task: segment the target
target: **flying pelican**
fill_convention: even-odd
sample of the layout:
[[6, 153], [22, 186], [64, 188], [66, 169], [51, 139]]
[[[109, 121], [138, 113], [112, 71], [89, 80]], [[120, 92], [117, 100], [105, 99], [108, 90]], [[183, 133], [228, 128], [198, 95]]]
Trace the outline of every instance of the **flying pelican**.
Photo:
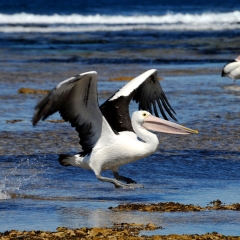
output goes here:
[[228, 63], [223, 67], [222, 72], [222, 77], [225, 77], [226, 76], [234, 80], [234, 85], [237, 79], [240, 79], [240, 54], [236, 59]]
[[[74, 166], [83, 168], [93, 170], [98, 180], [112, 183], [117, 187], [128, 188], [143, 187], [130, 178], [122, 176], [118, 173], [119, 167], [123, 165], [146, 157], [154, 153], [158, 146], [159, 142], [157, 136], [149, 131], [163, 132], [173, 134], [183, 134], [198, 133], [196, 131], [166, 120], [158, 118], [158, 111], [157, 106], [165, 119], [168, 119], [162, 108], [166, 110], [170, 117], [176, 120], [173, 114], [175, 113], [168, 101], [162, 89], [157, 77], [157, 70], [153, 69], [143, 73], [129, 82], [99, 107], [97, 92], [97, 72], [93, 71], [80, 74], [61, 82], [47, 95], [36, 105], [33, 120], [34, 127], [40, 119], [44, 120], [55, 112], [59, 112], [62, 118], [66, 121], [70, 122], [71, 126], [75, 128], [79, 135], [82, 151], [74, 156], [63, 154], [59, 154], [59, 162], [64, 166]], [[134, 112], [131, 120], [129, 114], [129, 104], [132, 99], [138, 102], [140, 111]], [[100, 174], [105, 170], [112, 170], [114, 178], [105, 177]], [[150, 114], [154, 111], [156, 116]]]

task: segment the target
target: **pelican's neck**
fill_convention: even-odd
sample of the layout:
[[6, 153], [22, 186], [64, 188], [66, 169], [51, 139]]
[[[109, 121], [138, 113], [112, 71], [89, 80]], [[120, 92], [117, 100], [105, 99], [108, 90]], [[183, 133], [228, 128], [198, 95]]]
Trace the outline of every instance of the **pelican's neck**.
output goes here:
[[138, 137], [142, 139], [144, 141], [145, 147], [149, 149], [149, 151], [154, 152], [157, 148], [159, 144], [159, 141], [157, 137], [154, 133], [150, 132], [143, 127], [139, 124], [134, 121], [132, 122], [133, 128]]

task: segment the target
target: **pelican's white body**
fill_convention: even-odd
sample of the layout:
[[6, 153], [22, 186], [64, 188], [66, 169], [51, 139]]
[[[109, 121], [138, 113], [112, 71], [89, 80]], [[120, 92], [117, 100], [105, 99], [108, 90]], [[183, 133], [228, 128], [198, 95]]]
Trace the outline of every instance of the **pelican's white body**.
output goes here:
[[[133, 180], [119, 175], [118, 172], [119, 167], [126, 164], [146, 157], [154, 153], [158, 147], [159, 141], [156, 135], [147, 130], [159, 131], [161, 128], [163, 132], [181, 134], [197, 133], [197, 131], [189, 129], [175, 123], [169, 122], [165, 120], [157, 118], [145, 111], [138, 111], [133, 113], [132, 120], [132, 125], [135, 132], [127, 131], [119, 132], [119, 134], [115, 134], [111, 129], [105, 118], [102, 116], [102, 122], [101, 135], [89, 155], [82, 156], [78, 154], [71, 157], [68, 157], [62, 160], [62, 165], [70, 165], [93, 170], [97, 178], [102, 181], [112, 182], [116, 187], [133, 187], [138, 186], [133, 184], [124, 184], [118, 181], [118, 180], [122, 180], [134, 182]], [[101, 176], [102, 170], [111, 170], [114, 174], [117, 180], [105, 177]]]
[[225, 65], [223, 69], [223, 73], [222, 76], [227, 76], [235, 81], [235, 80], [240, 79], [240, 55], [239, 57], [235, 59], [236, 60]]
[[[97, 176], [103, 170], [108, 170], [117, 171], [119, 167], [126, 164], [146, 157], [150, 155], [155, 152], [158, 146], [159, 141], [156, 135], [148, 131], [140, 125], [138, 125], [134, 118], [132, 122], [135, 131], [137, 132], [138, 136], [135, 133], [128, 131], [121, 132], [117, 135], [112, 132], [113, 131], [109, 132], [109, 127], [104, 117], [103, 121], [102, 132], [103, 135], [108, 132], [107, 136], [101, 136], [90, 154], [82, 157], [78, 154], [74, 156], [69, 157], [65, 160], [67, 164], [87, 169], [92, 169]], [[139, 140], [138, 137], [139, 136], [143, 141]]]

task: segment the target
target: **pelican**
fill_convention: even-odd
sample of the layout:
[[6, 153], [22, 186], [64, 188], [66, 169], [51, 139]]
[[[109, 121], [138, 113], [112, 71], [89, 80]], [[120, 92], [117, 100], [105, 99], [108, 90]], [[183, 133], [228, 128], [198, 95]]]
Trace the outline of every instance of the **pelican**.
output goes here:
[[240, 79], [240, 54], [236, 59], [228, 63], [223, 67], [222, 72], [222, 77], [225, 77], [226, 76], [234, 80], [234, 85], [237, 79]]
[[[34, 127], [40, 119], [44, 120], [55, 112], [59, 112], [62, 118], [66, 121], [70, 122], [71, 126], [75, 128], [79, 135], [82, 151], [73, 156], [62, 154], [59, 155], [59, 161], [62, 166], [73, 166], [91, 170], [95, 173], [97, 179], [104, 182], [108, 182], [113, 184], [117, 187], [128, 188], [143, 187], [143, 185], [136, 183], [133, 179], [123, 176], [118, 173], [120, 166], [149, 156], [156, 151], [159, 141], [156, 135], [150, 131], [170, 133], [168, 134], [186, 134], [197, 133], [197, 131], [193, 130], [172, 122], [168, 121], [164, 109], [172, 119], [176, 120], [175, 113], [167, 99], [162, 89], [157, 77], [157, 70], [153, 69], [147, 71], [130, 81], [105, 102], [100, 107], [98, 103], [97, 86], [97, 72], [93, 71], [80, 74], [61, 82], [47, 95], [36, 105], [33, 120]], [[131, 119], [129, 113], [129, 104], [131, 100], [135, 100], [139, 105], [139, 111], [134, 112]], [[106, 170], [111, 170], [115, 178], [105, 177], [100, 174]], [[159, 118], [158, 113], [159, 110], [166, 120]], [[156, 116], [152, 115], [153, 111]]]

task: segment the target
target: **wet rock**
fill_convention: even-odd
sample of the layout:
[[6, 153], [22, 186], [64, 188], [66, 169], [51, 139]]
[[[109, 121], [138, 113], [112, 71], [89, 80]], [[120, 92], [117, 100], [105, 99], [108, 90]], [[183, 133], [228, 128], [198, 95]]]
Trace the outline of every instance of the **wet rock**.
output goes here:
[[11, 120], [6, 120], [6, 123], [14, 123], [24, 121], [21, 119], [15, 119]]
[[237, 204], [232, 204], [233, 210], [240, 211], [240, 203], [235, 203]]
[[36, 232], [33, 230], [29, 232], [31, 236], [32, 235], [36, 235]]
[[116, 207], [110, 207], [108, 208], [114, 211], [133, 211], [154, 212], [182, 212], [195, 211], [216, 210], [227, 210], [240, 211], [240, 205], [239, 203], [235, 203], [230, 205], [225, 205], [219, 200], [215, 200], [217, 201], [213, 201], [209, 204], [213, 204], [213, 206], [208, 206], [204, 207], [198, 206], [191, 204], [184, 204], [172, 202], [168, 202], [153, 204], [131, 204], [119, 205]]
[[88, 233], [89, 236], [94, 237], [102, 235], [102, 229], [98, 228], [95, 228], [91, 229]]
[[[121, 76], [117, 77], [109, 78], [110, 81], [130, 81], [136, 77]], [[162, 77], [158, 77], [158, 80], [162, 80], [163, 78]]]
[[[69, 229], [62, 227], [58, 227], [57, 232], [41, 231], [23, 231], [23, 232], [15, 230], [7, 231], [3, 233], [0, 233], [0, 240], [21, 239], [27, 240], [29, 239], [34, 240], [38, 239], [39, 240], [55, 240], [66, 239], [70, 240], [83, 239], [90, 240], [101, 239], [122, 240], [126, 239], [131, 240], [168, 240], [173, 239], [180, 240], [188, 240], [192, 239], [199, 240], [221, 240], [223, 239], [240, 240], [240, 236], [225, 236], [216, 232], [200, 235], [196, 234], [186, 235], [176, 235], [178, 234], [164, 235], [140, 236], [138, 232], [133, 232], [131, 226], [136, 224], [125, 224], [121, 224], [122, 227], [118, 229], [114, 226], [113, 228], [94, 228], [88, 229], [84, 228], [80, 229]], [[145, 226], [144, 230], [155, 230], [157, 226], [152, 223], [150, 223]], [[142, 227], [139, 228], [142, 229]]]
[[74, 230], [69, 229], [71, 230], [66, 230], [67, 237], [68, 236], [73, 237], [77, 235], [75, 234]]
[[148, 223], [145, 228], [145, 230], [155, 230], [159, 228], [162, 228], [157, 226], [153, 223]]
[[58, 227], [57, 230], [59, 232], [63, 232], [69, 229], [65, 227]]
[[52, 233], [53, 238], [54, 237], [61, 238], [65, 237], [65, 233], [63, 232], [54, 232], [56, 233]]
[[47, 94], [51, 91], [47, 90], [32, 89], [30, 89], [32, 88], [20, 88], [18, 91], [18, 93], [23, 94]]
[[199, 211], [203, 209], [199, 206], [195, 206], [192, 204], [185, 205], [180, 203], [170, 202], [164, 202], [166, 203], [148, 204], [132, 204], [120, 205], [114, 208], [111, 207], [110, 209], [120, 211], [133, 211], [160, 212], [164, 212], [179, 211], [183, 212], [190, 211]]
[[212, 204], [215, 206], [221, 206], [222, 204], [222, 202], [218, 199], [209, 203]]
[[109, 78], [110, 81], [129, 81], [133, 79], [134, 77], [120, 76], [119, 77]]
[[62, 119], [58, 119], [56, 120], [46, 120], [46, 122], [55, 123], [62, 123], [66, 121]]
[[116, 223], [115, 222], [114, 227], [120, 228], [124, 228], [129, 227], [127, 228], [131, 227], [135, 227], [143, 229], [144, 228], [144, 224], [138, 223]]
[[84, 231], [84, 229], [77, 229], [73, 232], [79, 237], [83, 237], [87, 235], [87, 233], [88, 232]]
[[49, 235], [49, 234], [45, 232], [41, 232], [39, 235], [40, 238], [46, 239]]

